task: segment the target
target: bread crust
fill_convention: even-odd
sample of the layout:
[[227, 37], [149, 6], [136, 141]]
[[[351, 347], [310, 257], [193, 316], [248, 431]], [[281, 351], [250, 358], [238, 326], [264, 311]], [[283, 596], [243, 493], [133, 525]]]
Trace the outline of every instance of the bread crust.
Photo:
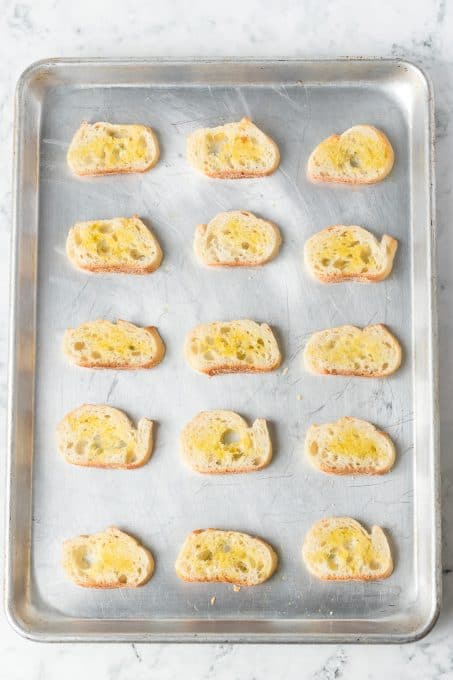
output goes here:
[[[344, 370], [340, 368], [333, 368], [320, 367], [315, 371], [307, 359], [305, 362], [306, 368], [311, 372], [318, 375], [332, 375], [349, 376], [369, 378], [377, 378], [386, 377], [393, 374], [400, 368], [402, 361], [402, 350], [401, 346], [397, 340], [384, 324], [373, 324], [360, 329], [358, 327], [347, 325], [339, 328], [360, 330], [364, 331], [367, 329], [377, 328], [386, 334], [389, 339], [393, 342], [393, 346], [396, 354], [396, 359], [394, 367], [390, 371], [380, 372], [359, 372], [351, 370]], [[320, 333], [324, 331], [319, 331], [311, 336], [310, 340]]]
[[67, 161], [71, 170], [75, 175], [80, 177], [91, 176], [103, 176], [115, 174], [119, 175], [123, 174], [140, 173], [146, 172], [153, 168], [159, 160], [160, 156], [160, 148], [157, 136], [152, 128], [141, 124], [137, 124], [144, 128], [150, 137], [154, 146], [154, 156], [145, 166], [141, 167], [133, 166], [117, 169], [113, 168], [109, 169], [85, 169], [77, 168], [69, 161], [69, 153], [72, 146], [78, 142], [82, 136], [85, 129], [92, 126], [110, 126], [115, 125], [102, 120], [91, 124], [87, 121], [83, 121], [74, 135], [69, 148], [67, 156]]
[[[302, 554], [303, 560], [308, 571], [319, 579], [325, 581], [374, 581], [383, 580], [389, 577], [393, 571], [393, 561], [388, 541], [384, 532], [380, 526], [373, 525], [369, 534], [362, 525], [354, 519], [347, 517], [333, 517], [322, 519], [315, 523], [310, 529], [305, 538], [302, 550]], [[311, 537], [311, 534], [324, 525], [336, 526], [340, 524], [351, 526], [364, 535], [375, 545], [379, 545], [381, 550], [384, 552], [387, 559], [387, 567], [382, 571], [375, 574], [366, 573], [349, 576], [339, 573], [321, 573], [315, 570], [308, 559], [308, 542]]]
[[[152, 337], [156, 347], [156, 352], [153, 358], [138, 365], [134, 364], [126, 364], [113, 361], [94, 364], [90, 362], [85, 362], [81, 361], [77, 362], [73, 361], [68, 352], [64, 350], [66, 355], [71, 362], [80, 367], [85, 368], [98, 369], [133, 370], [137, 370], [153, 368], [161, 362], [165, 354], [165, 345], [158, 331], [157, 327], [153, 326], [143, 327], [135, 327], [140, 328], [148, 333]], [[129, 324], [130, 322], [118, 319], [117, 324]]]
[[144, 554], [148, 561], [148, 568], [143, 577], [139, 582], [135, 584], [123, 583], [119, 581], [112, 582], [108, 581], [102, 581], [98, 582], [92, 581], [83, 581], [74, 574], [70, 564], [71, 562], [69, 555], [66, 552], [66, 548], [72, 544], [75, 544], [83, 539], [90, 538], [97, 534], [87, 535], [81, 535], [78, 537], [64, 541], [63, 546], [64, 547], [62, 564], [67, 576], [74, 583], [79, 586], [90, 589], [100, 589], [135, 588], [143, 586], [150, 580], [153, 575], [155, 565], [154, 558], [151, 552], [133, 536], [122, 531], [116, 527], [112, 526], [107, 528], [104, 532], [98, 532], [106, 534], [113, 533], [120, 536], [121, 540], [125, 536]]
[[324, 283], [339, 283], [347, 281], [352, 281], [362, 283], [372, 283], [379, 282], [387, 278], [392, 271], [394, 258], [398, 247], [398, 241], [389, 235], [383, 234], [380, 244], [380, 248], [385, 248], [387, 252], [386, 265], [381, 271], [375, 274], [352, 274], [338, 273], [328, 274], [323, 272], [315, 271], [312, 265], [308, 249], [311, 239], [334, 231], [338, 229], [347, 229], [354, 228], [355, 225], [348, 226], [346, 225], [332, 225], [316, 233], [306, 242], [304, 250], [304, 257], [306, 266], [311, 275], [316, 279]]
[[186, 543], [192, 536], [211, 531], [215, 532], [220, 531], [224, 533], [229, 533], [238, 534], [244, 536], [248, 539], [253, 539], [262, 545], [268, 553], [271, 559], [271, 564], [269, 570], [269, 574], [262, 580], [256, 583], [251, 583], [246, 579], [241, 580], [237, 578], [233, 578], [226, 576], [192, 578], [178, 569], [179, 556], [175, 565], [176, 572], [179, 578], [186, 582], [213, 583], [229, 583], [243, 587], [253, 587], [259, 585], [272, 577], [278, 565], [278, 557], [271, 545], [259, 537], [250, 535], [243, 532], [235, 531], [228, 531], [212, 528], [206, 529], [195, 529], [187, 536], [181, 551], [182, 552]]
[[275, 141], [258, 128], [249, 117], [245, 116], [238, 123], [230, 123], [212, 128], [200, 128], [189, 135], [189, 145], [195, 134], [200, 135], [222, 130], [228, 125], [234, 124], [245, 127], [250, 125], [256, 128], [264, 138], [266, 143], [272, 148], [275, 156], [272, 165], [265, 169], [259, 170], [243, 170], [235, 169], [213, 170], [199, 167], [192, 149], [188, 146], [187, 156], [190, 164], [197, 170], [209, 178], [218, 179], [232, 179], [255, 178], [267, 176], [274, 173], [280, 163], [280, 154], [279, 149]]
[[314, 149], [310, 155], [307, 166], [307, 173], [308, 177], [312, 182], [319, 183], [336, 183], [354, 185], [369, 185], [377, 183], [385, 179], [392, 170], [394, 163], [394, 152], [391, 144], [384, 132], [371, 125], [364, 125], [363, 127], [373, 130], [377, 135], [389, 153], [389, 158], [387, 164], [378, 177], [374, 178], [350, 178], [346, 176], [339, 176], [335, 177], [320, 174], [317, 170], [314, 161], [319, 145], [327, 141], [339, 142], [343, 134], [348, 133], [351, 128], [340, 134], [334, 134], [325, 139]]
[[[391, 470], [395, 462], [395, 448], [392, 440], [387, 433], [379, 430], [373, 425], [367, 421], [363, 421], [349, 416], [346, 416], [332, 423], [327, 423], [323, 426], [311, 425], [307, 432], [305, 443], [305, 454], [315, 468], [325, 473], [341, 476], [348, 475], [381, 475], [385, 474]], [[328, 427], [329, 425], [333, 427], [338, 426], [341, 421], [347, 421], [351, 423], [358, 420], [360, 424], [365, 424], [373, 429], [373, 433], [386, 439], [386, 440], [393, 455], [390, 457], [386, 466], [380, 468], [363, 466], [359, 468], [345, 465], [341, 468], [331, 466], [320, 457], [316, 457], [316, 462], [309, 450], [310, 444], [312, 440], [310, 436], [313, 432], [313, 428]]]

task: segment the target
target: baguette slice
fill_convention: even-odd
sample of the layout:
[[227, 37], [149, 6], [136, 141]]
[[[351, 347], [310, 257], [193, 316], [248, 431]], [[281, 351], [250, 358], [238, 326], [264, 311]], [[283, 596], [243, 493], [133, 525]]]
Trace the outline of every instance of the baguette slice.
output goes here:
[[272, 456], [272, 446], [266, 422], [263, 418], [255, 420], [251, 428], [241, 416], [231, 411], [216, 410], [207, 412], [201, 412], [188, 423], [181, 434], [181, 446], [184, 459], [191, 468], [198, 472], [216, 474], [249, 472], [262, 469], [270, 463]]
[[134, 369], [151, 368], [159, 364], [165, 353], [165, 346], [156, 328], [152, 327], [140, 327], [128, 322], [119, 320], [115, 323], [105, 320], [97, 320], [83, 323], [75, 329], [66, 330], [63, 343], [63, 350], [69, 361], [79, 366], [98, 369], [103, 368], [110, 368], [130, 370]]
[[145, 464], [151, 456], [153, 445], [153, 422], [145, 418], [140, 419], [137, 429], [124, 413], [107, 405], [95, 405], [85, 404], [73, 410], [64, 417], [57, 427], [58, 449], [67, 462], [75, 465], [91, 467], [118, 469], [130, 469], [139, 467]]
[[219, 213], [207, 224], [197, 225], [194, 242], [195, 253], [201, 262], [209, 266], [222, 266], [233, 267], [262, 265], [272, 259], [277, 255], [281, 242], [280, 230], [273, 223], [259, 218], [249, 212], [243, 211], [231, 211]]
[[395, 449], [392, 441], [386, 433], [378, 431], [371, 423], [357, 418], [343, 417], [335, 422], [322, 425], [311, 425], [307, 432], [305, 442], [305, 454], [310, 461], [317, 469], [327, 473], [340, 475], [355, 474], [382, 474], [388, 472], [393, 466], [395, 459]]
[[251, 586], [260, 584], [270, 578], [276, 569], [278, 562], [277, 556], [271, 546], [261, 539], [236, 531], [226, 531], [215, 529], [199, 529], [190, 533], [184, 543], [175, 564], [176, 572], [181, 579], [191, 582], [221, 582], [232, 583], [239, 586]]
[[304, 350], [304, 361], [306, 369], [313, 373], [319, 374], [370, 377], [383, 377], [394, 373], [400, 366], [402, 359], [402, 350], [397, 340], [383, 324], [374, 324], [361, 329], [350, 325], [346, 325], [317, 332], [311, 336]]
[[281, 356], [276, 339], [270, 327], [266, 324], [261, 324], [248, 320], [237, 320], [229, 322], [213, 322], [197, 326], [187, 335], [184, 349], [187, 362], [193, 369], [211, 376], [224, 373], [247, 372], [270, 372], [279, 366], [281, 362]]
[[136, 539], [114, 527], [110, 527], [104, 531], [90, 535], [84, 535], [65, 541], [63, 545], [63, 567], [69, 579], [77, 585], [88, 588], [134, 588], [145, 584], [152, 576], [154, 569], [154, 560], [151, 552], [141, 545]]
[[373, 525], [371, 535], [354, 519], [347, 517], [334, 517], [320, 520], [310, 528], [305, 538], [302, 551], [303, 559], [308, 570], [315, 576], [323, 580], [359, 580], [363, 581], [384, 579], [390, 576], [393, 570], [393, 563], [390, 548], [385, 535], [381, 528]]
[[345, 183], [352, 184], [372, 184], [382, 180], [391, 172], [394, 162], [394, 152], [388, 139], [383, 132], [370, 125], [356, 125], [347, 130], [340, 135], [335, 134], [322, 141], [314, 150], [308, 160], [308, 176], [312, 181]]
[[143, 125], [132, 124], [111, 124], [107, 122], [97, 122], [93, 124], [83, 122], [72, 139], [67, 155], [67, 161], [70, 168], [76, 175], [85, 176], [131, 173], [148, 171], [158, 162], [160, 152], [157, 137], [151, 128]]
[[385, 279], [391, 272], [398, 243], [394, 238], [384, 235], [380, 242], [369, 232], [362, 227], [354, 226], [335, 225], [327, 228], [315, 234], [305, 243], [304, 254], [306, 266], [312, 276], [325, 283], [335, 283], [349, 280], [363, 282], [376, 282]]
[[259, 177], [271, 174], [277, 169], [280, 161], [280, 156], [278, 148], [275, 142], [261, 131], [249, 118], [245, 117], [240, 121], [227, 124], [212, 128], [199, 128], [189, 135], [187, 142], [187, 155], [189, 163], [197, 170], [211, 178], [232, 179]]
[[111, 273], [146, 274], [155, 271], [159, 266], [162, 260], [162, 250], [156, 238], [152, 233], [136, 215], [130, 218], [119, 218], [81, 222], [76, 223], [69, 231], [66, 243], [66, 253], [72, 264], [83, 270], [96, 273]]

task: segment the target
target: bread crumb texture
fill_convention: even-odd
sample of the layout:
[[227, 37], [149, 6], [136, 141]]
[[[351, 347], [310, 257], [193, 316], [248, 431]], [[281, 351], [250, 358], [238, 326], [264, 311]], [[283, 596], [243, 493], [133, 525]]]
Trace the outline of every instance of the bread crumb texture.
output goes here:
[[65, 541], [63, 547], [63, 566], [68, 577], [79, 586], [94, 588], [119, 588], [136, 587], [144, 584], [152, 575], [154, 568], [154, 561], [150, 552], [142, 546], [132, 537], [116, 528], [110, 528], [105, 531], [91, 535], [86, 535], [73, 539]]
[[163, 343], [155, 328], [151, 327], [142, 328], [121, 320], [115, 323], [105, 320], [98, 320], [83, 323], [75, 329], [69, 329], [65, 332], [64, 341], [64, 351], [71, 362], [81, 366], [96, 368], [149, 368], [160, 362], [165, 351]]
[[394, 153], [391, 145], [385, 134], [373, 126], [365, 125], [355, 125], [340, 135], [332, 135], [320, 143], [311, 154], [308, 164], [308, 173], [310, 178], [316, 181], [342, 182], [356, 184], [366, 184], [380, 181], [386, 177], [392, 169], [394, 161]]
[[336, 225], [327, 228], [315, 234], [306, 242], [304, 251], [306, 265], [313, 276], [326, 283], [333, 283], [347, 280], [370, 281], [379, 281], [387, 277], [391, 272], [394, 257], [397, 247], [397, 240], [385, 235], [380, 242], [368, 231], [358, 226], [350, 226]]
[[271, 547], [262, 540], [240, 532], [211, 529], [193, 531], [187, 538], [177, 559], [175, 567], [179, 576], [186, 581], [230, 582], [240, 586], [249, 586], [261, 583], [270, 578], [277, 566], [277, 556]]
[[202, 262], [209, 266], [255, 266], [264, 264], [276, 255], [280, 246], [281, 238], [278, 228], [271, 223], [245, 211], [230, 211], [220, 213], [210, 221], [208, 225], [201, 225], [197, 228], [194, 245], [195, 253]]
[[197, 370], [213, 375], [217, 373], [241, 371], [269, 371], [279, 367], [281, 360], [281, 355], [274, 335], [268, 324], [261, 324], [248, 320], [238, 320], [229, 322], [213, 322], [195, 327], [187, 337], [185, 347], [186, 357], [190, 365]]
[[96, 272], [142, 273], [148, 273], [155, 270], [160, 265], [162, 258], [162, 252], [159, 244], [154, 236], [146, 226], [137, 216], [127, 218], [119, 218], [80, 222], [74, 225], [69, 232], [67, 240], [66, 249], [69, 258], [75, 265], [84, 270]]
[[303, 548], [303, 559], [310, 572], [319, 578], [329, 580], [375, 580], [388, 577], [394, 569], [389, 546], [384, 533], [381, 528], [374, 526], [370, 535], [356, 520], [346, 517], [324, 519], [318, 522], [310, 529], [305, 538]]
[[210, 473], [246, 472], [261, 469], [271, 461], [272, 449], [265, 419], [257, 419], [250, 428], [244, 419], [235, 412], [218, 410], [216, 411], [202, 412], [196, 416], [187, 424], [182, 433], [181, 439], [183, 455], [189, 466], [199, 472]]
[[57, 428], [57, 437], [59, 451], [69, 463], [85, 466], [116, 468], [133, 468], [144, 464], [149, 458], [152, 448], [152, 421], [142, 417], [136, 429], [127, 416], [119, 410], [105, 405], [87, 404], [77, 408], [66, 415], [59, 424]]
[[371, 377], [382, 377], [391, 374], [399, 368], [401, 361], [401, 348], [397, 340], [383, 324], [375, 324], [362, 329], [352, 326], [343, 326], [322, 331], [313, 334], [306, 345], [304, 353], [304, 361], [307, 369], [315, 373], [325, 374], [352, 375]]
[[335, 422], [319, 425], [311, 425], [307, 432], [305, 443], [305, 451], [308, 458], [313, 465], [321, 471], [336, 474], [381, 474], [390, 470], [395, 460], [395, 451], [393, 443], [388, 435], [377, 430], [372, 424], [360, 419], [349, 417], [343, 417]]
[[83, 123], [75, 134], [68, 151], [67, 158], [69, 166], [77, 175], [89, 175], [132, 172], [141, 172], [150, 168], [157, 162], [159, 155], [159, 148], [157, 140], [151, 128], [142, 125], [132, 124], [112, 124], [104, 122], [98, 122], [93, 124]]
[[188, 159], [192, 166], [206, 175], [215, 178], [236, 178], [262, 176], [272, 173], [278, 166], [280, 157], [277, 145], [246, 117], [240, 121], [212, 128], [204, 128], [196, 130], [188, 137], [187, 148]]

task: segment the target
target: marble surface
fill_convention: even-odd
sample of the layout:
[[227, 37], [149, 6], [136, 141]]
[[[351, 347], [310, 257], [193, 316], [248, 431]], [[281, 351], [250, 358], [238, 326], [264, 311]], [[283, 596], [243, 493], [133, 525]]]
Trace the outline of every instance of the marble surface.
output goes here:
[[[450, 339], [453, 328], [453, 269], [450, 262], [453, 249], [451, 173], [453, 130], [449, 122], [453, 111], [453, 3], [443, 0], [381, 0], [378, 6], [362, 0], [315, 1], [285, 0], [270, 4], [257, 0], [231, 0], [221, 5], [210, 0], [169, 0], [165, 3], [141, 0], [120, 3], [80, 0], [76, 3], [41, 0], [31, 3], [0, 0], [0, 295], [0, 319], [5, 320], [8, 307], [8, 260], [10, 225], [12, 123], [14, 86], [20, 73], [31, 62], [48, 56], [278, 56], [323, 57], [352, 55], [405, 57], [425, 66], [434, 83], [437, 107], [437, 188], [441, 386], [441, 438], [444, 530], [444, 605], [438, 624], [423, 641], [405, 646], [287, 646], [177, 645], [46, 645], [23, 640], [13, 632], [0, 614], [0, 639], [1, 677], [7, 680], [49, 680], [94, 677], [98, 680], [163, 679], [179, 677], [183, 671], [186, 680], [205, 678], [251, 680], [263, 676], [323, 680], [391, 677], [430, 680], [453, 677], [453, 524], [448, 521], [453, 515], [453, 417], [450, 410], [453, 397], [453, 344]], [[0, 323], [0, 426], [4, 429], [6, 394], [5, 369], [7, 350], [6, 325]]]

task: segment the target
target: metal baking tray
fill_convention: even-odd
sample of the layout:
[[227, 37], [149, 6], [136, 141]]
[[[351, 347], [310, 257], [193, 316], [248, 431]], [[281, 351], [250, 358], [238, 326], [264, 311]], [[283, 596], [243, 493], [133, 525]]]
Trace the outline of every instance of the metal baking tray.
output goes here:
[[[5, 603], [12, 626], [31, 639], [64, 641], [402, 642], [422, 637], [436, 621], [440, 598], [438, 423], [433, 204], [433, 107], [430, 83], [415, 65], [394, 60], [270, 61], [54, 60], [33, 64], [20, 78], [16, 100], [12, 321], [10, 365], [8, 532]], [[145, 415], [158, 422], [156, 448], [149, 465], [134, 471], [104, 471], [71, 467], [58, 457], [54, 436], [56, 423], [69, 410], [85, 402], [107, 402], [137, 418]], [[258, 473], [235, 476], [202, 476], [188, 471], [179, 459], [178, 438], [181, 428], [199, 409], [230, 408], [249, 418], [264, 417], [270, 420], [276, 455], [270, 467]], [[369, 527], [375, 522], [387, 530], [395, 558], [395, 572], [387, 581], [371, 583], [322, 583], [310, 576], [300, 560], [303, 537], [313, 522], [327, 515], [350, 515]], [[280, 553], [280, 569], [267, 584], [237, 592], [225, 584], [185, 584], [176, 577], [173, 562], [188, 531], [206, 526], [240, 529], [266, 538]], [[154, 228], [166, 254], [162, 267], [150, 276], [90, 276], [72, 269], [64, 253], [67, 230], [76, 221], [137, 213]], [[273, 325], [286, 358], [281, 369], [271, 374], [221, 376], [210, 379], [188, 369], [182, 355], [183, 336], [198, 322], [249, 317]], [[345, 323], [362, 324], [386, 322], [404, 345], [405, 362], [394, 378], [375, 380], [310, 376], [303, 371], [301, 352], [310, 332]], [[345, 284], [326, 286], [309, 279], [302, 265], [303, 243], [313, 232], [335, 223], [360, 224], [379, 234], [388, 232], [400, 240], [395, 267], [389, 279], [376, 285]], [[68, 537], [103, 529], [113, 524], [136, 535], [156, 556], [156, 572], [147, 586], [134, 590], [100, 591], [80, 589], [67, 581], [60, 566], [61, 544]], [[238, 119], [247, 114], [279, 143], [282, 160], [279, 170], [269, 178], [235, 181], [208, 180], [191, 169], [185, 159], [186, 135], [196, 128]], [[311, 470], [302, 457], [303, 434], [311, 422], [327, 422], [347, 414], [368, 419], [390, 433], [397, 445], [397, 464], [391, 473], [382, 477], [332, 477]], [[156, 324], [168, 347], [164, 362], [153, 370], [137, 372], [91, 371], [68, 365], [60, 349], [65, 328], [96, 318], [125, 318], [141, 325]], [[157, 167], [146, 174], [79, 179], [70, 175], [65, 158], [68, 143], [81, 120], [146, 123], [157, 131], [163, 155]], [[390, 176], [379, 185], [356, 188], [309, 184], [304, 170], [309, 153], [323, 137], [363, 121], [385, 129], [396, 151], [396, 164]], [[226, 209], [248, 209], [279, 224], [285, 241], [277, 259], [261, 269], [211, 271], [198, 265], [191, 251], [195, 225]]]

